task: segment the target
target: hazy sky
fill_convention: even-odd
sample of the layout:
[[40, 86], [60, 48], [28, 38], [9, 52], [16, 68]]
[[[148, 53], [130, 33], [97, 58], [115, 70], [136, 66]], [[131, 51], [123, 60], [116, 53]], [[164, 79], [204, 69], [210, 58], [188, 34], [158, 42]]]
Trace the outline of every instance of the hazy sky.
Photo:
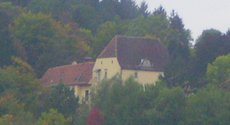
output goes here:
[[[168, 14], [169, 15], [173, 9], [174, 10], [179, 14], [179, 15], [182, 19], [185, 26], [185, 28], [189, 29], [192, 31], [192, 35], [195, 40], [200, 34], [201, 36], [202, 31], [208, 29], [213, 28], [219, 30], [223, 33], [227, 33], [226, 32], [230, 27], [230, 0], [145, 0], [148, 4], [149, 9], [151, 12], [156, 8], [157, 8], [161, 5], [164, 7]], [[144, 0], [135, 0], [137, 4], [139, 4]]]

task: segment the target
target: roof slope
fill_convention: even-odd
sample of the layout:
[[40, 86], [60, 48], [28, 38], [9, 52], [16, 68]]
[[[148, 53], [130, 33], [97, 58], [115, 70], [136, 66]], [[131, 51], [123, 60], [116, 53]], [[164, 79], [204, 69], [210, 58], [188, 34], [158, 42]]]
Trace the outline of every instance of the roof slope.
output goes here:
[[41, 79], [41, 83], [42, 81], [43, 85], [48, 85], [46, 86], [57, 84], [61, 82], [62, 82], [68, 85], [87, 85], [91, 79], [92, 77], [92, 71], [94, 64], [94, 62], [84, 62], [86, 63], [81, 63], [77, 64], [67, 65], [51, 68], [47, 70]]
[[[168, 63], [168, 61], [169, 57], [167, 48], [158, 40], [156, 39], [152, 39], [141, 37], [133, 37], [115, 36], [111, 41], [105, 48], [99, 56], [98, 58], [118, 57], [117, 58], [122, 69], [150, 70], [159, 71], [163, 71], [164, 66]], [[142, 59], [146, 59], [149, 60], [152, 66], [148, 68], [144, 69], [140, 69], [140, 64]]]

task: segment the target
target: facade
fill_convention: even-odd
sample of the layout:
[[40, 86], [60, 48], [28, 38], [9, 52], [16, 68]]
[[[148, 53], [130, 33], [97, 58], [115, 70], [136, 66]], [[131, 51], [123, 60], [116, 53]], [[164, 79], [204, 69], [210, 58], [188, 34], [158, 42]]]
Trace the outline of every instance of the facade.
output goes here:
[[92, 81], [91, 82], [92, 76], [92, 71], [94, 64], [94, 62], [85, 62], [83, 63], [74, 63], [70, 65], [66, 65], [52, 68], [48, 69], [45, 73], [41, 79], [40, 79], [44, 86], [54, 86], [62, 82], [63, 83], [69, 86], [74, 88], [75, 92], [75, 96], [78, 96], [81, 103], [83, 100], [87, 100], [90, 92], [90, 89]]
[[130, 77], [131, 76], [133, 76], [135, 80], [142, 84], [148, 84], [155, 83], [158, 79], [158, 75], [163, 75], [163, 70], [164, 66], [168, 63], [168, 59], [169, 57], [167, 49], [159, 40], [155, 39], [151, 39], [140, 37], [133, 37], [115, 36], [105, 48], [102, 52], [98, 57], [93, 68], [93, 82], [98, 82], [105, 78], [110, 78], [117, 74], [120, 74], [122, 79], [124, 80]]

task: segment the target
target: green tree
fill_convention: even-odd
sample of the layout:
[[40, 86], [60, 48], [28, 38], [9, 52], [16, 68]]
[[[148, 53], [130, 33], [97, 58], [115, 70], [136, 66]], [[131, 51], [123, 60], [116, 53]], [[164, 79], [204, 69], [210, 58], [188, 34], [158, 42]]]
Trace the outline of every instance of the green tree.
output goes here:
[[229, 38], [227, 34], [223, 34], [219, 31], [214, 29], [210, 29], [208, 30], [204, 30], [200, 37], [198, 39], [195, 45], [193, 58], [191, 58], [190, 69], [188, 72], [190, 72], [190, 78], [191, 83], [190, 85], [195, 87], [199, 87], [203, 86], [208, 83], [206, 79], [205, 80], [205, 75], [207, 71], [207, 67], [208, 63], [211, 63], [219, 56], [225, 55], [229, 53], [230, 42]]
[[139, 15], [138, 10], [138, 6], [137, 6], [135, 1], [133, 0], [120, 0], [120, 3], [118, 9], [117, 7], [118, 12], [118, 16], [119, 15], [121, 19], [131, 19], [135, 18]]
[[97, 9], [91, 6], [86, 4], [87, 5], [83, 4], [79, 4], [79, 5], [73, 7], [73, 13], [72, 11], [73, 20], [77, 22], [78, 23], [80, 27], [92, 30], [93, 32], [97, 32], [96, 31], [98, 27], [102, 22], [102, 20], [100, 16], [98, 11], [96, 10]]
[[111, 124], [115, 125], [126, 124], [141, 124], [141, 119], [140, 115], [142, 111], [141, 93], [144, 91], [142, 86], [138, 83], [134, 81], [132, 80], [134, 79], [129, 79], [124, 82], [123, 82], [118, 78], [115, 77], [110, 80], [102, 82], [98, 87], [95, 92], [92, 96], [92, 107], [95, 107], [99, 109], [104, 116], [106, 124], [110, 125]]
[[[221, 41], [222, 33], [219, 31], [214, 29], [210, 29], [208, 30], [204, 30], [200, 37], [198, 39], [196, 44], [195, 45], [195, 52], [197, 60], [197, 65], [196, 69], [198, 70], [197, 73], [200, 74], [204, 75], [206, 72], [207, 67], [208, 63], [210, 63], [214, 61], [216, 57], [229, 53], [229, 49], [228, 51], [223, 51], [225, 47], [227, 48], [230, 46], [226, 46], [222, 40]], [[227, 43], [229, 43], [228, 41]]]
[[28, 96], [36, 91], [42, 86], [39, 85], [41, 85], [39, 81], [36, 77], [34, 72], [30, 65], [18, 58], [14, 58], [13, 61], [14, 61], [13, 65], [6, 67], [0, 69], [0, 82], [1, 90], [0, 92], [4, 92], [5, 90], [12, 89], [17, 91], [21, 94], [19, 95]]
[[202, 89], [198, 90], [199, 91], [195, 94], [190, 94], [188, 97], [187, 104], [184, 111], [185, 120], [180, 124], [184, 124], [191, 125], [198, 124], [219, 125], [223, 125], [230, 124], [229, 121], [229, 116], [230, 102], [229, 97], [228, 99], [230, 93], [227, 91], [225, 91], [215, 85], [211, 85], [209, 84], [208, 86]]
[[228, 87], [229, 89], [230, 85], [229, 87], [230, 73], [230, 54], [227, 55], [223, 56], [221, 56], [217, 57], [212, 63], [208, 64], [207, 68], [207, 72], [206, 75], [208, 80], [213, 84], [220, 85], [218, 86], [224, 87]]
[[18, 58], [14, 58], [13, 61], [14, 62], [13, 65], [7, 67], [1, 68], [0, 69], [0, 95], [6, 93], [13, 93], [16, 100], [23, 104], [23, 109], [26, 111], [33, 113], [37, 116], [40, 113], [36, 112], [39, 111], [39, 102], [38, 98], [39, 94], [38, 92], [41, 90], [41, 84], [37, 78], [30, 65], [29, 65]]
[[56, 34], [57, 30], [55, 26], [60, 25], [53, 19], [52, 19], [50, 15], [45, 15], [41, 13], [35, 14], [28, 12], [29, 13], [24, 13], [14, 20], [14, 25], [11, 25], [10, 28], [12, 37], [21, 41], [21, 44], [25, 49], [28, 58], [27, 62], [33, 66], [34, 66], [39, 57], [43, 52], [48, 51], [49, 47], [55, 42], [54, 38]]
[[81, 36], [83, 34], [79, 28], [74, 23], [63, 25], [59, 22], [55, 21], [51, 16], [52, 15], [47, 15], [40, 13], [35, 14], [31, 12], [27, 12], [29, 13], [24, 13], [16, 19], [14, 21], [14, 25], [10, 26], [12, 38], [13, 38], [17, 41], [19, 41], [19, 45], [24, 49], [27, 56], [27, 62], [34, 68], [36, 72], [38, 77], [41, 77], [48, 68], [53, 67], [60, 65], [68, 64], [74, 61], [81, 61], [82, 58], [87, 55], [87, 53], [90, 49], [87, 43], [86, 39], [89, 39]]
[[100, 25], [97, 31], [97, 35], [96, 33], [95, 37], [96, 35], [95, 40], [92, 44], [93, 46], [93, 48], [92, 48], [95, 55], [93, 56], [96, 57], [97, 57], [104, 48], [110, 41], [114, 36], [118, 34], [118, 27], [116, 23], [114, 22], [105, 22], [104, 24]]
[[62, 83], [59, 84], [53, 88], [51, 92], [49, 93], [45, 99], [45, 107], [43, 107], [47, 110], [52, 108], [55, 109], [66, 117], [73, 117], [76, 112], [78, 105], [78, 99], [74, 94], [74, 89], [71, 89], [67, 86]]
[[10, 2], [14, 4], [16, 6], [20, 6], [24, 7], [28, 5], [27, 4], [32, 0], [23, 0], [25, 1], [17, 0], [0, 0], [0, 2]]
[[18, 15], [24, 11], [19, 7], [14, 6], [9, 2], [3, 2], [1, 3], [0, 4], [0, 19], [1, 17], [0, 24], [0, 57], [1, 59], [0, 66], [6, 65], [10, 65], [11, 61], [11, 56], [13, 56], [17, 55], [17, 51], [15, 47], [13, 46], [15, 46], [13, 41], [10, 37], [9, 26]]
[[25, 107], [24, 103], [20, 101], [17, 97], [17, 93], [13, 91], [8, 90], [3, 93], [0, 94], [0, 125], [12, 124], [15, 125], [30, 125], [35, 123], [35, 120], [32, 114], [31, 113], [24, 110], [25, 108]]
[[183, 117], [183, 110], [186, 104], [186, 96], [182, 88], [181, 87], [177, 87], [175, 88], [170, 89], [166, 88], [161, 88], [161, 90], [159, 90], [159, 92], [156, 98], [152, 101], [152, 105], [151, 108], [145, 110], [144, 116], [147, 117], [148, 123], [148, 124], [152, 124], [169, 125], [177, 125]]
[[36, 124], [39, 125], [69, 125], [71, 123], [71, 119], [70, 118], [66, 118], [60, 113], [58, 113], [58, 111], [54, 109], [51, 109], [47, 112], [43, 112], [39, 118], [39, 119]]
[[146, 2], [144, 1], [142, 1], [140, 7], [138, 8], [138, 12], [146, 17], [151, 13], [148, 11], [148, 6]]

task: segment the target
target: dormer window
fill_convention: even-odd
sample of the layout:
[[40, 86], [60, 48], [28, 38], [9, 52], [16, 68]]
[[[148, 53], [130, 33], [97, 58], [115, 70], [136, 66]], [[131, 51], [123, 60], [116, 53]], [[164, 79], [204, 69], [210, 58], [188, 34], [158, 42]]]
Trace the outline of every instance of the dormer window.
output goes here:
[[152, 66], [150, 62], [148, 59], [141, 59], [141, 61], [139, 65], [140, 68], [152, 68], [153, 67], [153, 63]]

